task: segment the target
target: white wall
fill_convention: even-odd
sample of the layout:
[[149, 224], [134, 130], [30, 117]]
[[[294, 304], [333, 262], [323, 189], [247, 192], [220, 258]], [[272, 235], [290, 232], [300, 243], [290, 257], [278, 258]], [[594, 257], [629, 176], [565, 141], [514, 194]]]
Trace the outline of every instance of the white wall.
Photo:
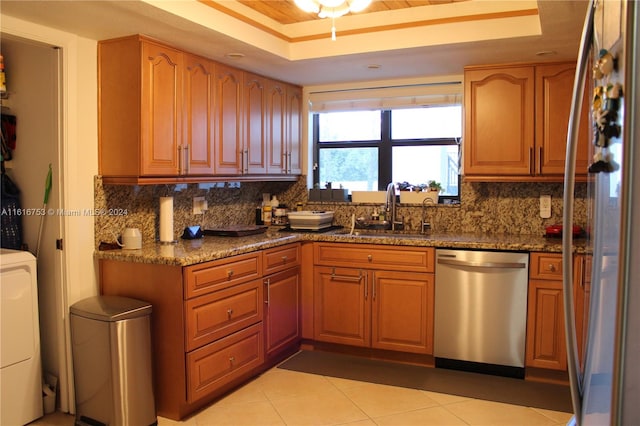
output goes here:
[[[55, 171], [52, 194], [60, 200], [59, 207], [68, 211], [92, 208], [94, 204], [93, 178], [97, 173], [97, 87], [96, 41], [1, 14], [1, 33], [38, 44], [59, 47], [61, 59], [61, 94], [62, 104], [57, 119], [53, 119], [52, 143], [40, 141], [48, 148], [59, 142], [59, 150], [53, 149], [60, 169]], [[95, 262], [93, 258], [94, 246], [93, 238], [94, 222], [91, 216], [56, 216], [46, 218], [46, 225], [59, 224], [58, 228], [64, 241], [64, 250], [56, 252], [60, 276], [55, 289], [46, 293], [47, 300], [40, 301], [46, 306], [54, 305], [55, 313], [45, 312], [47, 322], [41, 329], [42, 336], [55, 336], [54, 341], [43, 348], [43, 367], [59, 376], [59, 400], [62, 411], [73, 411], [73, 395], [69, 339], [68, 306], [85, 297], [98, 293]], [[31, 197], [23, 207], [42, 207], [45, 172], [38, 165], [31, 180], [24, 180], [23, 192], [29, 191]], [[18, 140], [23, 127], [51, 126], [51, 117], [38, 117], [37, 110], [38, 96], [31, 95], [34, 108], [24, 109], [18, 117]], [[49, 95], [57, 97], [58, 86], [55, 81], [49, 81]], [[50, 151], [41, 153], [36, 146], [31, 155], [42, 158], [52, 155]], [[23, 87], [9, 88], [9, 92], [21, 90], [24, 94], [29, 92], [30, 86], [20, 83]], [[48, 265], [42, 271], [39, 264], [39, 274], [59, 273], [48, 269]], [[31, 229], [28, 234], [28, 241], [31, 246], [35, 238]], [[47, 77], [43, 75], [43, 80], [55, 80]]]

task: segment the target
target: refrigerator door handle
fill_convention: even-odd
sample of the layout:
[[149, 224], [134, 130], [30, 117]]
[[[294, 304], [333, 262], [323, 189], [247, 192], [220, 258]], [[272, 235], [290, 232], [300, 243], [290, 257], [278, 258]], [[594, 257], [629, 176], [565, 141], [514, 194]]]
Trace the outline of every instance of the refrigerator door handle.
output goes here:
[[582, 422], [581, 416], [582, 408], [582, 380], [580, 376], [575, 322], [573, 292], [573, 267], [572, 254], [573, 236], [571, 230], [573, 226], [573, 198], [575, 182], [576, 156], [582, 101], [583, 100], [588, 61], [593, 37], [594, 1], [590, 0], [582, 33], [574, 83], [567, 139], [565, 166], [563, 204], [563, 221], [564, 225], [562, 234], [563, 262], [563, 299], [567, 353], [568, 370], [575, 421], [579, 426]]

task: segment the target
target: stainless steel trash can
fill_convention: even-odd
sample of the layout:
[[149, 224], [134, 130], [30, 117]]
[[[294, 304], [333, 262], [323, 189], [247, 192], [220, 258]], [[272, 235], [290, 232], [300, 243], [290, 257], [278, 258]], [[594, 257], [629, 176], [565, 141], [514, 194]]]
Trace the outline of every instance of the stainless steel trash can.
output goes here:
[[129, 425], [133, 426], [156, 425], [157, 420], [153, 389], [150, 326], [151, 304], [135, 299], [113, 296], [95, 296], [80, 301], [70, 306], [70, 318], [76, 409], [76, 425]]

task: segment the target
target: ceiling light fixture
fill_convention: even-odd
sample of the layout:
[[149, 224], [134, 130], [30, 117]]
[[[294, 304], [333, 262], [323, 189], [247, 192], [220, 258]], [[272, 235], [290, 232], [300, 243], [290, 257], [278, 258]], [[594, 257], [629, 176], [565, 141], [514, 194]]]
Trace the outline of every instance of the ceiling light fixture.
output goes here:
[[295, 4], [304, 11], [310, 13], [317, 13], [320, 18], [332, 18], [332, 40], [336, 40], [335, 29], [335, 19], [349, 13], [356, 13], [361, 11], [368, 7], [372, 0], [295, 0]]

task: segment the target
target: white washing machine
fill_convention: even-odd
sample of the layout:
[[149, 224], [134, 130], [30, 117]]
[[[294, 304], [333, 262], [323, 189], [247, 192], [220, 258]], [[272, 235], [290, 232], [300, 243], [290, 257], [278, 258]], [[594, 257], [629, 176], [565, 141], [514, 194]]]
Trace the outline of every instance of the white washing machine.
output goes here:
[[0, 425], [24, 425], [43, 416], [42, 378], [39, 324], [37, 278], [36, 259], [30, 252], [13, 250], [1, 248], [0, 253], [0, 286], [1, 294], [0, 317]]

